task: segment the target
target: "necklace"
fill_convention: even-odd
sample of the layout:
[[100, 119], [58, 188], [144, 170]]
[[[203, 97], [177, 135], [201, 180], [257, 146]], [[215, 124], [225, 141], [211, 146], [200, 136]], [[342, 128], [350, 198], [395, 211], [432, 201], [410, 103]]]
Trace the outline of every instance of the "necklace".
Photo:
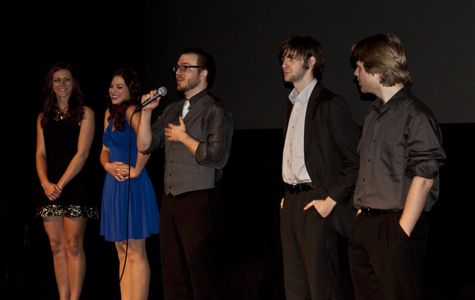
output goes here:
[[63, 110], [56, 110], [56, 115], [55, 113], [54, 120], [57, 121], [62, 121], [68, 118], [69, 118], [70, 114], [68, 109], [67, 108]]

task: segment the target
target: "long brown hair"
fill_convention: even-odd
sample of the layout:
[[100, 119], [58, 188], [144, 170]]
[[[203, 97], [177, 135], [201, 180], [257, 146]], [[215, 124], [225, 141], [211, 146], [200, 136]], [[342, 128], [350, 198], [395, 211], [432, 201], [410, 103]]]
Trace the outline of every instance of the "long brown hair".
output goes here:
[[108, 121], [113, 120], [113, 125], [115, 129], [121, 130], [125, 130], [125, 125], [126, 111], [130, 104], [138, 104], [138, 97], [140, 94], [140, 80], [138, 74], [131, 68], [126, 67], [118, 69], [114, 72], [112, 78], [116, 76], [122, 77], [129, 90], [130, 95], [131, 99], [122, 102], [118, 104], [114, 104], [109, 100], [109, 110], [110, 114], [108, 120]]
[[46, 125], [55, 115], [55, 111], [59, 110], [56, 93], [54, 92], [53, 85], [53, 77], [56, 72], [62, 70], [69, 70], [73, 79], [73, 88], [70, 96], [68, 100], [69, 119], [70, 121], [79, 122], [84, 118], [83, 96], [77, 76], [75, 71], [69, 63], [63, 62], [58, 62], [51, 67], [46, 75], [44, 85], [44, 102], [42, 110], [42, 115], [41, 125], [44, 129]]

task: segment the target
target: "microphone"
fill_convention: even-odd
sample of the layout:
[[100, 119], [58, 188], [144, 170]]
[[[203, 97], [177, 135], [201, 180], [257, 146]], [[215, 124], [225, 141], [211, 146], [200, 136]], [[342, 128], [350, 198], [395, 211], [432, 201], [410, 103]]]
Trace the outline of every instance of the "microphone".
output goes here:
[[163, 97], [164, 96], [167, 94], [167, 88], [162, 86], [158, 89], [158, 93], [143, 102], [136, 107], [135, 112], [139, 111], [140, 110], [144, 107], [149, 104], [155, 100], [159, 97]]

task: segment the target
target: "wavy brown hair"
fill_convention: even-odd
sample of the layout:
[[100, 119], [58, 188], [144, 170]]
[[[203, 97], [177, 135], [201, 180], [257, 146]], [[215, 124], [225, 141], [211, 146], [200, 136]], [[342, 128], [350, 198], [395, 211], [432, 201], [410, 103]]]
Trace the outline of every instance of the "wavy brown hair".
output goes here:
[[109, 100], [109, 110], [110, 114], [108, 120], [108, 121], [113, 120], [113, 125], [115, 129], [121, 130], [121, 131], [125, 129], [125, 124], [126, 112], [128, 107], [133, 104], [135, 105], [138, 104], [138, 98], [140, 94], [140, 80], [138, 74], [133, 69], [126, 67], [118, 69], [114, 72], [112, 78], [116, 76], [122, 77], [129, 90], [130, 96], [131, 98], [118, 104], [114, 104]]
[[43, 129], [51, 119], [55, 117], [55, 113], [59, 108], [57, 102], [57, 98], [53, 88], [53, 77], [56, 72], [62, 70], [67, 70], [71, 73], [73, 80], [73, 88], [70, 96], [68, 100], [68, 108], [70, 116], [68, 119], [70, 121], [79, 122], [84, 118], [83, 96], [77, 76], [76, 72], [70, 64], [65, 62], [58, 62], [53, 65], [46, 74], [44, 85], [44, 102], [42, 110], [42, 115], [41, 125]]

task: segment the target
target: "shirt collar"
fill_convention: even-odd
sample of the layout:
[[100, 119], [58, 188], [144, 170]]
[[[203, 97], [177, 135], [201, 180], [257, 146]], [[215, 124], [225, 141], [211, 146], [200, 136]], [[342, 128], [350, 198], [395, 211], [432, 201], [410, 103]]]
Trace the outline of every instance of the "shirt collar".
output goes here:
[[296, 101], [297, 101], [301, 102], [305, 104], [309, 99], [312, 92], [314, 88], [317, 83], [317, 79], [313, 79], [300, 93], [294, 88], [291, 92], [288, 97], [289, 99], [294, 105]]
[[391, 97], [385, 104], [383, 100], [382, 100], [378, 98], [372, 103], [372, 109], [379, 112], [379, 113], [383, 113], [389, 109], [393, 109], [397, 107], [403, 100], [408, 98], [411, 96], [411, 92], [410, 87], [406, 85]]
[[194, 102], [205, 95], [206, 94], [208, 93], [208, 89], [205, 89], [201, 91], [200, 92], [193, 96], [189, 99], [185, 98], [184, 101], [188, 100], [190, 103], [190, 104]]

